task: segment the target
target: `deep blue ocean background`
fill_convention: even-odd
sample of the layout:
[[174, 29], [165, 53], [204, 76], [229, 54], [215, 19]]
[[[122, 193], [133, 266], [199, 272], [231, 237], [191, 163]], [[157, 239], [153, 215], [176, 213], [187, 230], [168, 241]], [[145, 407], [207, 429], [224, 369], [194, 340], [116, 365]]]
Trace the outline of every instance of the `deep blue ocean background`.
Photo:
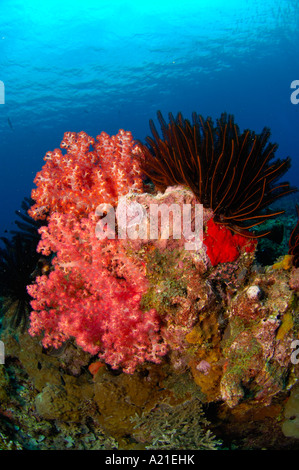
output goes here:
[[277, 157], [292, 157], [292, 167], [286, 178], [294, 185], [298, 185], [299, 159], [299, 105], [291, 104], [291, 82], [299, 79], [299, 2], [294, 0], [226, 0], [201, 0], [102, 1], [50, 0], [43, 2], [36, 0], [0, 0], [0, 79], [5, 85], [5, 103], [0, 105], [0, 196], [1, 212], [0, 235], [14, 227], [15, 210], [19, 209], [23, 198], [30, 195], [35, 174], [42, 168], [45, 153], [59, 146], [65, 131], [84, 131], [95, 137], [102, 131], [115, 135], [120, 128], [131, 131], [136, 139], [144, 140], [150, 132], [148, 122], [160, 110], [164, 113], [182, 111], [184, 117], [191, 117], [192, 110], [215, 119], [224, 111], [235, 115], [235, 120], [242, 130], [247, 127], [259, 133], [266, 126], [272, 129], [271, 141], [279, 144]]

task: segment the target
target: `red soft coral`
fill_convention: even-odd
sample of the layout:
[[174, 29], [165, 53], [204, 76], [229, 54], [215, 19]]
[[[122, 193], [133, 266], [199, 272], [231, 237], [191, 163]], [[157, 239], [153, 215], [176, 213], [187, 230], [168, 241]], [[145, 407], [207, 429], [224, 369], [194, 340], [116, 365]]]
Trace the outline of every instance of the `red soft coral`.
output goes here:
[[46, 162], [41, 171], [37, 173], [34, 181], [37, 187], [32, 192], [32, 197], [35, 203], [29, 212], [34, 219], [43, 219], [48, 214], [53, 212], [66, 213], [71, 213], [79, 217], [86, 216], [101, 203], [109, 201], [110, 204], [116, 204], [118, 196], [127, 194], [130, 189], [139, 191], [142, 186], [142, 181], [139, 161], [133, 157], [140, 153], [140, 149], [134, 143], [131, 133], [120, 130], [118, 134], [111, 137], [103, 131], [95, 140], [84, 132], [76, 133], [66, 132], [60, 147], [66, 149], [66, 155], [59, 148], [47, 153], [44, 158]]
[[146, 360], [158, 362], [167, 351], [159, 333], [160, 320], [155, 310], [143, 311], [140, 307], [140, 301], [148, 286], [143, 266], [127, 254], [121, 240], [99, 240], [96, 236], [96, 208], [101, 202], [116, 206], [119, 196], [142, 189], [142, 179], [138, 161], [133, 157], [140, 151], [133, 141], [131, 133], [120, 130], [117, 135], [111, 137], [102, 131], [96, 141], [83, 132], [65, 134], [60, 147], [67, 149], [64, 155], [59, 148], [45, 155], [46, 163], [35, 179], [37, 187], [31, 194], [35, 202], [29, 213], [35, 219], [48, 217], [48, 225], [40, 229], [41, 236], [38, 251], [45, 255], [53, 255], [50, 275], [37, 277], [35, 284], [28, 286], [28, 291], [33, 298], [29, 333], [33, 335], [43, 334], [43, 345], [58, 347], [67, 339], [74, 338], [79, 346], [91, 354], [96, 354], [114, 368], [121, 367], [127, 372], [132, 373], [136, 366]]
[[222, 225], [216, 224], [212, 218], [207, 223], [207, 231], [204, 237], [204, 243], [207, 249], [207, 253], [212, 265], [215, 266], [219, 263], [232, 262], [236, 260], [240, 255], [243, 248], [247, 252], [253, 252], [256, 246], [256, 241], [257, 240], [245, 237], [239, 234], [233, 234], [229, 229]]
[[90, 215], [88, 219], [77, 220], [73, 215], [65, 214], [57, 218], [55, 213], [50, 219], [48, 227], [43, 228], [39, 251], [46, 254], [55, 248], [56, 256], [53, 261], [54, 270], [47, 276], [38, 277], [35, 284], [28, 287], [28, 291], [33, 298], [29, 333], [34, 336], [43, 333], [43, 345], [58, 347], [68, 338], [75, 338], [78, 345], [91, 354], [96, 354], [114, 368], [122, 367], [125, 372], [132, 373], [137, 365], [147, 360], [159, 363], [166, 350], [166, 344], [162, 342], [159, 332], [161, 322], [155, 309], [144, 312], [140, 307], [140, 301], [148, 286], [143, 266], [126, 255], [123, 245], [117, 240], [105, 241], [97, 239], [95, 233], [95, 216]]

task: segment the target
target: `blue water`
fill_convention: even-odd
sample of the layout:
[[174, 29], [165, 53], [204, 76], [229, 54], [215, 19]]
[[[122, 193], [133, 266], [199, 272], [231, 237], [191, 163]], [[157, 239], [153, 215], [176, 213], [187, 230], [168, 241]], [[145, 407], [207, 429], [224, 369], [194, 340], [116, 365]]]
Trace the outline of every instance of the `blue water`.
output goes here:
[[112, 135], [122, 128], [132, 131], [134, 138], [144, 140], [149, 133], [148, 119], [155, 117], [159, 108], [164, 114], [181, 111], [185, 117], [191, 117], [192, 111], [217, 118], [223, 110], [233, 114], [241, 129], [248, 128], [260, 132], [265, 125], [272, 129], [272, 141], [279, 143], [278, 157], [292, 156], [292, 168], [287, 177], [292, 184], [298, 185], [299, 157], [299, 105], [291, 104], [291, 82], [299, 79], [299, 6], [297, 1], [259, 0], [217, 1], [173, 0], [120, 0], [102, 1], [50, 0], [43, 2], [36, 0], [0, 0], [0, 79], [5, 85], [5, 103], [0, 105], [0, 199], [1, 209], [0, 236], [7, 229], [13, 229], [14, 211], [20, 207], [22, 199], [30, 194], [35, 174], [42, 166], [44, 153], [58, 147], [65, 131], [85, 131], [94, 137], [104, 130]]

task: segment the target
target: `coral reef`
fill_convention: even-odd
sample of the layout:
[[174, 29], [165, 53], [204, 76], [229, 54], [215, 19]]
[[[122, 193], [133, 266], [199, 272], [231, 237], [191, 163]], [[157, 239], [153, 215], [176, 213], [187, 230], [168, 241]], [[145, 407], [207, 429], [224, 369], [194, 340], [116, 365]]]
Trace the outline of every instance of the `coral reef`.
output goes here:
[[292, 383], [291, 377], [294, 367], [291, 361], [292, 348], [291, 344], [294, 338], [293, 319], [298, 314], [293, 305], [293, 294], [287, 283], [288, 277], [282, 273], [278, 276], [271, 275], [269, 271], [266, 275], [261, 275], [255, 279], [255, 284], [242, 290], [234, 297], [229, 309], [229, 330], [225, 335], [225, 340], [223, 344], [223, 352], [226, 359], [225, 370], [220, 383], [221, 396], [230, 406], [234, 406], [246, 396], [266, 405], [270, 404], [272, 397]]
[[[288, 183], [274, 187], [274, 180], [288, 167], [288, 160], [269, 163], [274, 154], [274, 146], [266, 146], [268, 132], [258, 136], [248, 131], [240, 134], [232, 119], [223, 117], [215, 129], [209, 120], [201, 123], [196, 116], [193, 127], [179, 116], [176, 122], [172, 117], [169, 127], [161, 118], [164, 142], [153, 127], [155, 148], [163, 153], [154, 162], [158, 185], [174, 184], [161, 192], [143, 185], [141, 165], [148, 154], [142, 146], [133, 142], [131, 134], [123, 131], [111, 137], [103, 133], [95, 140], [83, 133], [66, 133], [61, 146], [66, 149], [66, 155], [57, 149], [45, 155], [46, 163], [36, 178], [37, 187], [32, 194], [35, 202], [30, 211], [31, 216], [47, 224], [41, 227], [33, 284], [27, 285], [32, 307], [29, 330], [23, 332], [21, 322], [3, 321], [0, 336], [5, 346], [5, 364], [0, 365], [0, 448], [45, 449], [149, 449], [287, 448], [298, 448], [297, 413], [299, 367], [294, 344], [299, 344], [299, 269], [294, 262], [294, 251], [268, 265], [258, 263], [258, 241], [246, 228], [248, 224], [268, 219], [269, 212], [259, 213], [274, 199], [291, 190]], [[201, 165], [193, 150], [191, 160], [209, 188], [203, 206], [198, 202], [205, 189], [188, 179], [192, 172], [183, 165], [187, 150], [197, 144], [208, 160]], [[5, 311], [6, 320], [15, 314], [12, 303]], [[40, 257], [47, 260], [47, 269], [43, 271], [38, 264]], [[234, 204], [245, 194], [244, 204], [239, 211]], [[211, 152], [213, 139], [218, 155], [218, 165]], [[291, 247], [296, 239], [296, 228], [291, 235]], [[227, 170], [218, 175], [226, 158]], [[253, 171], [241, 171], [241, 162]], [[258, 170], [250, 168], [254, 162], [261, 164]], [[282, 241], [280, 229], [275, 237]]]
[[[103, 365], [93, 376], [86, 368], [92, 359], [87, 355], [76, 358], [77, 363], [81, 365], [80, 372], [70, 367], [70, 357], [76, 356], [76, 346], [71, 343], [57, 354], [53, 355], [43, 349], [39, 341], [23, 333], [17, 342], [14, 330], [7, 328], [1, 333], [1, 339], [6, 343], [6, 365], [1, 368], [5, 375], [1, 381], [0, 388], [5, 398], [0, 405], [0, 423], [3, 422], [13, 444], [26, 449], [145, 449], [145, 443], [142, 436], [135, 435], [136, 415], [145, 415], [149, 418], [154, 410], [163, 402], [168, 403], [170, 407], [175, 407], [175, 416], [179, 423], [186, 418], [185, 402], [188, 409], [191, 391], [196, 395], [190, 377], [185, 376], [180, 386], [178, 378], [172, 375], [171, 369], [166, 365], [149, 364], [141, 368], [133, 374], [117, 373]], [[216, 441], [208, 429], [208, 421], [204, 419], [204, 413], [200, 408], [200, 416], [205, 428], [196, 432], [195, 419], [189, 420], [193, 428], [186, 437], [191, 441], [193, 433], [201, 437], [206, 446], [216, 445]], [[146, 442], [150, 446], [151, 438]]]

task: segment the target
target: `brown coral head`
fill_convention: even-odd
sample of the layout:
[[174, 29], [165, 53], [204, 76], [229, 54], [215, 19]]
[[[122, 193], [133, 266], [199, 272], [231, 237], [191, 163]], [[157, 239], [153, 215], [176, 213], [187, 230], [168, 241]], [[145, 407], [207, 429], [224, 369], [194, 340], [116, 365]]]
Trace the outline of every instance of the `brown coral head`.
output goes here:
[[192, 116], [192, 123], [178, 112], [176, 119], [170, 112], [168, 124], [164, 119], [160, 111], [157, 114], [162, 132], [161, 137], [151, 119], [150, 124], [152, 136], [146, 138], [146, 145], [140, 143], [143, 153], [143, 171], [150, 178], [157, 188], [162, 190], [171, 185], [186, 185], [193, 191], [198, 200], [204, 207], [213, 209], [216, 222], [228, 225], [232, 230], [251, 236], [247, 230], [284, 211], [273, 212], [267, 208], [274, 200], [297, 190], [290, 187], [288, 182], [276, 182], [290, 168], [290, 158], [273, 160], [277, 146], [268, 142], [270, 131], [266, 128], [258, 135], [248, 129], [241, 133], [232, 115], [222, 114], [214, 126], [210, 117], [206, 119], [194, 112]]

